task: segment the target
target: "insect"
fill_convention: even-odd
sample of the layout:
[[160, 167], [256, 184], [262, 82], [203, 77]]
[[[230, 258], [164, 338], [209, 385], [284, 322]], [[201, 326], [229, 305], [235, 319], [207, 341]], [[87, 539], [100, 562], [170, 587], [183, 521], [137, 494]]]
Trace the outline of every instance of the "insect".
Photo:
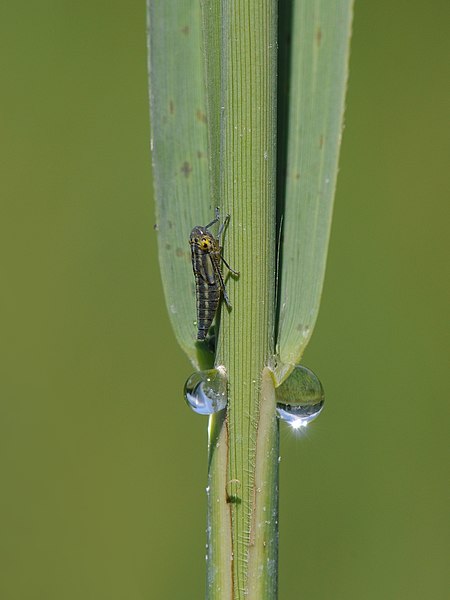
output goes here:
[[222, 256], [222, 248], [220, 244], [220, 238], [229, 221], [230, 215], [227, 215], [220, 227], [216, 238], [208, 229], [220, 220], [219, 209], [215, 208], [215, 219], [207, 225], [194, 227], [190, 235], [189, 242], [191, 246], [192, 265], [196, 283], [197, 317], [197, 340], [204, 341], [217, 310], [221, 293], [228, 308], [231, 308], [225, 286], [221, 268], [222, 261], [233, 275], [240, 275], [231, 268]]

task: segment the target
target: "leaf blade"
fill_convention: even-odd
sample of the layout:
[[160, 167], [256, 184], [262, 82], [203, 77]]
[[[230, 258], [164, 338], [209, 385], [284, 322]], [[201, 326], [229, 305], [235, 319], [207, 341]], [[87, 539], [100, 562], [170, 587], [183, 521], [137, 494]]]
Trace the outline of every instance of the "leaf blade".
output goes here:
[[203, 75], [203, 62], [201, 50], [201, 17], [198, 2], [194, 0], [186, 0], [182, 3], [164, 2], [148, 0], [149, 87], [150, 91], [153, 172], [157, 223], [158, 249], [161, 275], [170, 319], [178, 342], [195, 366], [199, 367], [199, 353], [196, 341], [196, 325], [195, 288], [188, 241], [190, 232], [195, 225], [202, 225], [209, 221], [212, 213], [209, 189], [206, 108]]
[[316, 0], [308, 3], [297, 1], [293, 4], [292, 29], [295, 33], [292, 42], [290, 78], [287, 153], [281, 272], [277, 350], [279, 362], [275, 372], [279, 384], [285, 379], [295, 364], [299, 362], [312, 333], [318, 313], [325, 271], [343, 121], [344, 101], [348, 72], [348, 62], [353, 0], [330, 4], [325, 0]]

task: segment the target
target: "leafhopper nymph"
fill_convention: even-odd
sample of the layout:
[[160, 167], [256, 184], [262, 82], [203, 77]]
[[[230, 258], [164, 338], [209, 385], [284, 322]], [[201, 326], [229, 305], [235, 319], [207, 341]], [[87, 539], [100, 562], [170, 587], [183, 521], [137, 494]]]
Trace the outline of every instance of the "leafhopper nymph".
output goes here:
[[208, 229], [220, 220], [218, 207], [215, 211], [215, 219], [205, 226], [195, 226], [190, 235], [192, 263], [196, 284], [197, 316], [197, 340], [204, 341], [215, 315], [219, 304], [221, 293], [228, 308], [232, 308], [227, 295], [221, 267], [222, 261], [233, 275], [240, 275], [231, 268], [222, 256], [222, 248], [220, 244], [220, 238], [231, 216], [227, 215], [220, 227], [216, 238]]

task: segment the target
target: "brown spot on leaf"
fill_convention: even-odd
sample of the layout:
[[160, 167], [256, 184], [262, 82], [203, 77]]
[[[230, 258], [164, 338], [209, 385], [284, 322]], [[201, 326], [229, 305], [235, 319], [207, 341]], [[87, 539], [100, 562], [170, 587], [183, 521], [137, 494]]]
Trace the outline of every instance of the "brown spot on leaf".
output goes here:
[[320, 135], [319, 142], [319, 148], [322, 149], [324, 141], [324, 136], [322, 135], [324, 134]]
[[205, 113], [199, 109], [198, 109], [196, 114], [196, 118], [200, 121], [204, 123], [206, 123], [207, 122], [207, 118]]
[[174, 113], [174, 103], [172, 99], [169, 102], [169, 113], [173, 115]]
[[175, 252], [177, 257], [182, 257], [184, 256], [184, 252], [183, 249], [182, 249], [178, 247]]
[[321, 45], [322, 35], [322, 31], [320, 27], [317, 29], [316, 36], [316, 42], [319, 47]]
[[295, 177], [296, 180], [299, 180], [300, 178], [300, 173], [298, 172], [296, 172]]
[[189, 31], [189, 26], [187, 25], [185, 25], [181, 30], [182, 33], [186, 35], [188, 35], [190, 30]]
[[200, 159], [204, 157], [204, 153], [200, 151], [197, 151], [197, 157]]
[[189, 162], [185, 161], [182, 166], [180, 170], [184, 175], [186, 178], [189, 177], [190, 173], [192, 172], [192, 168]]

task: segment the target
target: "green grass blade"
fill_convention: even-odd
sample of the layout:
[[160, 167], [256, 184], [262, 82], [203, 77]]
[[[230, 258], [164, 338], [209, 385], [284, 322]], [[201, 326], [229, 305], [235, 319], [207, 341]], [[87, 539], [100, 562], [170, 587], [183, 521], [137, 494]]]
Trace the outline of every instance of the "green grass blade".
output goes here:
[[179, 343], [196, 367], [199, 362], [196, 345], [196, 318], [195, 291], [188, 240], [191, 229], [196, 225], [206, 225], [214, 216], [214, 207], [210, 201], [207, 144], [206, 106], [203, 75], [204, 71], [201, 49], [201, 14], [198, 0], [184, 0], [180, 2], [148, 0], [149, 29], [149, 66], [153, 167], [160, 267], [170, 319]]
[[[276, 221], [276, 190], [277, 2], [273, 0], [225, 0], [222, 4], [222, 87], [223, 108], [221, 123], [221, 188], [224, 212], [231, 214], [230, 224], [224, 242], [224, 255], [240, 273], [238, 278], [228, 278], [228, 289], [232, 310], [222, 309], [216, 361], [226, 369], [228, 376], [227, 435], [219, 449], [227, 442], [227, 460], [211, 461], [211, 469], [221, 468], [224, 463], [227, 470], [227, 496], [231, 527], [232, 560], [213, 565], [217, 569], [232, 571], [233, 600], [273, 600], [276, 596], [277, 534], [277, 509], [278, 437], [273, 380], [265, 368], [271, 362], [274, 350]], [[210, 503], [221, 503], [222, 490], [216, 486], [210, 491]], [[209, 597], [222, 600], [217, 587]], [[226, 557], [226, 543], [219, 556]], [[211, 481], [218, 476], [213, 471]], [[217, 529], [218, 522], [211, 525]]]
[[[326, 0], [312, 0], [308, 2], [295, 0], [291, 6], [288, 2], [283, 10], [293, 13], [280, 12], [280, 19], [289, 19], [290, 25], [279, 28], [285, 37], [291, 31], [288, 128], [286, 173], [281, 258], [281, 277], [279, 293], [278, 353], [280, 362], [276, 371], [278, 382], [282, 381], [293, 366], [298, 363], [309, 340], [317, 317], [323, 283], [337, 173], [339, 151], [343, 124], [344, 102], [346, 88], [352, 13], [352, 0], [333, 2]], [[280, 53], [286, 52], [286, 37], [280, 38]], [[284, 148], [279, 148], [281, 158]]]
[[221, 163], [220, 156], [221, 138], [222, 88], [221, 83], [222, 47], [222, 4], [216, 0], [201, 0], [203, 33], [203, 47], [206, 88], [206, 100], [208, 127], [208, 156], [209, 160], [211, 196], [215, 206], [220, 206], [220, 181]]

